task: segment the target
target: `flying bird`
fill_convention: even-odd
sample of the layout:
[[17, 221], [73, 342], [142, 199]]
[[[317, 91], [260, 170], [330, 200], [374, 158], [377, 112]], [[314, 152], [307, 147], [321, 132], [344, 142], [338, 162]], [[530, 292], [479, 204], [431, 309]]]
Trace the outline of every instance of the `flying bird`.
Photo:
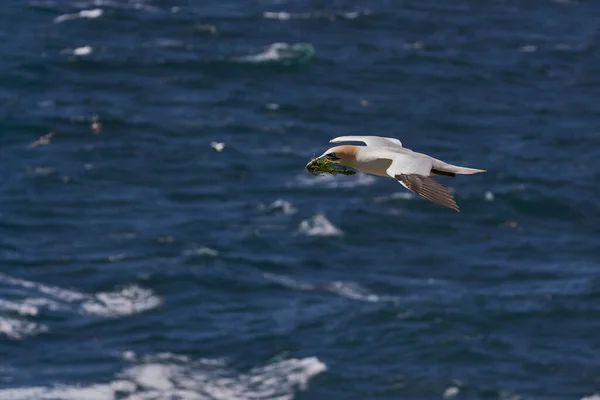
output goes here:
[[353, 168], [361, 172], [395, 179], [407, 189], [432, 202], [459, 212], [459, 208], [453, 196], [446, 187], [431, 177], [436, 175], [454, 177], [460, 174], [473, 174], [486, 172], [486, 170], [462, 167], [450, 164], [421, 153], [415, 152], [404, 147], [400, 140], [394, 138], [371, 136], [341, 136], [330, 140], [330, 143], [349, 142], [362, 142], [367, 146], [345, 145], [333, 146], [316, 159], [324, 158], [337, 164]]
[[51, 131], [45, 135], [41, 136], [29, 145], [30, 149], [41, 145], [49, 145], [52, 137], [56, 134], [52, 131]]

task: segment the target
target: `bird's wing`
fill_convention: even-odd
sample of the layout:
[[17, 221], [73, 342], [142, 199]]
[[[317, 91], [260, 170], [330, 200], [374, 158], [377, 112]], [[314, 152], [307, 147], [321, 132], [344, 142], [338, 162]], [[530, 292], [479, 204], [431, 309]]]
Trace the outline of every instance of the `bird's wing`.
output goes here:
[[400, 174], [417, 174], [425, 176], [429, 176], [432, 168], [432, 159], [428, 156], [408, 151], [409, 152], [401, 153], [394, 151], [385, 151], [377, 150], [376, 152], [381, 154], [380, 158], [383, 158], [384, 153], [392, 159], [392, 162], [386, 171], [389, 176], [393, 178]]
[[429, 176], [425, 176], [414, 174], [400, 174], [393, 177], [396, 179], [404, 186], [411, 191], [430, 201], [437, 204], [454, 210], [460, 212], [459, 207], [454, 198], [447, 188]]
[[330, 140], [330, 143], [342, 142], [347, 141], [358, 141], [363, 142], [369, 147], [402, 147], [402, 144], [400, 140], [393, 138], [382, 137], [374, 136], [341, 136]]

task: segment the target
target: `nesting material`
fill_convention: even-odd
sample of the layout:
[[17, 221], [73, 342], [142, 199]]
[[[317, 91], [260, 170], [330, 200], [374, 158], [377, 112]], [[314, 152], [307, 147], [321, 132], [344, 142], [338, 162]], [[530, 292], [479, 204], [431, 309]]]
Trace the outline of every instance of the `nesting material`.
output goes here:
[[312, 174], [316, 176], [326, 173], [333, 175], [341, 174], [346, 175], [352, 175], [356, 174], [356, 171], [345, 167], [330, 160], [325, 158], [315, 158], [306, 165], [306, 169]]

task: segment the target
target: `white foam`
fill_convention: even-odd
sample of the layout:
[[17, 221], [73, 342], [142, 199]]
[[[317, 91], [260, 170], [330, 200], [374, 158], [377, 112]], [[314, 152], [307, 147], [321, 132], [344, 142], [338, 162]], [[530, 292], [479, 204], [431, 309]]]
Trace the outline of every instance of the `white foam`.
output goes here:
[[73, 55], [82, 56], [88, 55], [92, 53], [93, 52], [93, 48], [90, 46], [82, 46], [84, 47], [75, 48], [72, 52]]
[[18, 319], [13, 318], [9, 318], [0, 316], [0, 336], [5, 335], [10, 338], [15, 339], [20, 339], [26, 336], [30, 336], [35, 335], [48, 330], [48, 329], [45, 325]]
[[0, 299], [0, 311], [6, 311], [10, 312], [17, 313], [23, 316], [34, 316], [38, 314], [38, 308], [30, 304], [11, 302], [13, 301], [4, 300]]
[[306, 291], [324, 291], [349, 299], [372, 303], [377, 302], [397, 302], [398, 298], [394, 296], [383, 296], [375, 294], [355, 283], [351, 282], [336, 281], [323, 285], [318, 285], [302, 281], [286, 276], [268, 273], [264, 273], [263, 277], [268, 280], [290, 289]]
[[70, 20], [83, 18], [92, 19], [98, 18], [104, 14], [103, 9], [91, 9], [89, 10], [82, 10], [77, 13], [68, 14], [64, 14], [57, 17], [54, 20], [55, 23], [59, 23]]
[[207, 247], [198, 247], [200, 248], [195, 248], [184, 251], [184, 255], [189, 256], [204, 256], [215, 257], [219, 255], [219, 253], [217, 250]]
[[526, 46], [522, 46], [519, 50], [520, 52], [529, 53], [535, 52], [537, 51], [537, 47], [534, 45], [524, 45]]
[[103, 0], [91, 0], [87, 1], [80, 1], [72, 3], [72, 5], [78, 8], [99, 7], [119, 9], [131, 9], [147, 11], [152, 12], [158, 12], [162, 10], [157, 7], [146, 4], [144, 4], [148, 2], [145, 0], [133, 0], [125, 1]]
[[212, 141], [210, 144], [211, 148], [218, 152], [222, 152], [225, 147], [225, 143], [221, 142]]
[[155, 295], [151, 290], [142, 288], [136, 285], [130, 285], [113, 292], [97, 293], [93, 299], [87, 301], [80, 306], [88, 313], [108, 317], [112, 317], [125, 316], [139, 313], [156, 308], [161, 304], [161, 299]]
[[58, 300], [65, 302], [72, 302], [85, 300], [86, 296], [83, 294], [77, 292], [64, 289], [53, 286], [46, 285], [18, 278], [16, 278], [0, 273], [0, 282], [33, 290], [50, 296]]
[[311, 58], [315, 53], [314, 47], [308, 43], [290, 43], [276, 42], [266, 47], [259, 53], [238, 58], [239, 61], [255, 63], [278, 62], [282, 62], [286, 63], [290, 61], [305, 61]]
[[291, 19], [293, 15], [287, 12], [264, 12], [263, 14], [264, 18], [268, 19], [287, 20]]
[[125, 369], [109, 383], [102, 384], [24, 388], [0, 390], [0, 398], [8, 400], [24, 400], [37, 399], [42, 400], [59, 399], [114, 400], [118, 399], [129, 400], [158, 400], [167, 398], [185, 400], [227, 400], [231, 399], [244, 400], [269, 399], [292, 400], [296, 391], [307, 389], [310, 379], [327, 370], [327, 366], [314, 357], [299, 359], [288, 359], [252, 369], [246, 373], [240, 373], [233, 370], [220, 360], [200, 360], [192, 362], [186, 359], [180, 360], [169, 358], [165, 360], [158, 357], [148, 357], [148, 361]]
[[302, 282], [289, 277], [284, 276], [270, 273], [263, 274], [264, 278], [270, 281], [278, 284], [285, 287], [294, 289], [299, 290], [304, 290], [308, 291], [312, 290], [316, 290], [316, 286], [306, 282]]
[[335, 176], [330, 174], [326, 174], [317, 176], [312, 176], [300, 175], [298, 179], [301, 186], [309, 187], [314, 186], [323, 186], [329, 188], [352, 188], [362, 186], [368, 186], [373, 184], [376, 182], [376, 178], [372, 175], [362, 173], [358, 173], [352, 176]]
[[490, 191], [486, 191], [484, 197], [486, 201], [490, 201], [490, 202], [494, 200], [494, 194]]
[[302, 221], [298, 229], [298, 233], [303, 234], [307, 236], [339, 236], [343, 235], [343, 232], [329, 221], [323, 213], [319, 213], [306, 220]]
[[377, 202], [386, 202], [390, 200], [399, 200], [397, 199], [406, 200], [412, 199], [415, 197], [412, 192], [405, 191], [407, 192], [395, 192], [389, 195], [377, 197], [375, 200]]
[[582, 397], [581, 400], [600, 400], [600, 394], [592, 394], [594, 395]]
[[366, 302], [378, 302], [384, 300], [380, 296], [376, 295], [356, 284], [351, 282], [346, 282], [336, 281], [327, 286], [328, 291], [353, 300], [358, 300]]
[[459, 393], [459, 388], [455, 386], [449, 386], [444, 392], [442, 396], [446, 399], [450, 399], [456, 397]]
[[297, 212], [297, 210], [293, 204], [289, 202], [282, 199], [278, 199], [273, 202], [267, 206], [261, 205], [261, 208], [264, 209], [280, 212], [286, 215], [291, 215]]
[[263, 13], [263, 17], [266, 19], [285, 21], [293, 19], [325, 19], [331, 21], [338, 19], [344, 19], [353, 20], [363, 16], [367, 16], [371, 14], [370, 10], [366, 9], [362, 11], [338, 12], [324, 12], [302, 13], [291, 13], [284, 11], [268, 11]]
[[[24, 301], [23, 306], [34, 307], [39, 311], [39, 307], [44, 307], [54, 310], [60, 309], [107, 317], [114, 317], [125, 316], [146, 311], [158, 307], [161, 303], [161, 299], [155, 295], [151, 290], [142, 288], [134, 284], [112, 292], [105, 292], [91, 295], [26, 280], [13, 277], [0, 273], [0, 282], [29, 290], [23, 296], [31, 296]], [[39, 298], [40, 294], [43, 294], [51, 298]]]

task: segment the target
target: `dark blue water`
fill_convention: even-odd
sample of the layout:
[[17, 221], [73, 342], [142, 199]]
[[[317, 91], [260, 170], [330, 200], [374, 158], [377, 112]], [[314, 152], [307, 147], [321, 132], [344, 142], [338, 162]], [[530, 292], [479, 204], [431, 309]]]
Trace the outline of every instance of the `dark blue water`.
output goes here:
[[[600, 3], [589, 1], [284, 1], [9, 0], [2, 5], [0, 59], [0, 399], [459, 399], [599, 399], [600, 381]], [[329, 139], [343, 135], [380, 135], [400, 138], [405, 146], [455, 164], [489, 170], [486, 174], [438, 179], [451, 188], [461, 208], [460, 214], [413, 196], [394, 180], [364, 175], [312, 177], [303, 166], [330, 146]], [[50, 144], [29, 147], [38, 137], [54, 131]]]

